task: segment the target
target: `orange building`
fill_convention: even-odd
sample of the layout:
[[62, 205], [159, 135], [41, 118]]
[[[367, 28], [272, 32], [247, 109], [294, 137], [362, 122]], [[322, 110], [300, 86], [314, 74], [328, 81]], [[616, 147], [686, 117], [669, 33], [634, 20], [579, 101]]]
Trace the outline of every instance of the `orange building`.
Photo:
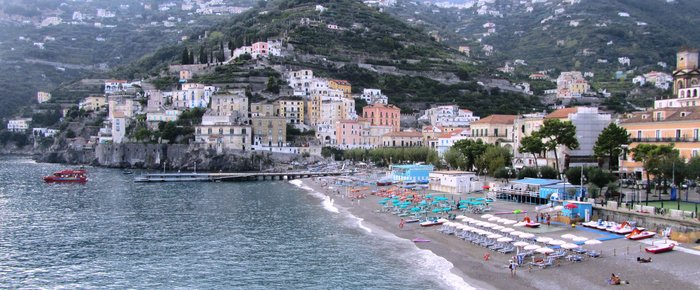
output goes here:
[[329, 80], [328, 83], [328, 87], [331, 89], [335, 89], [340, 90], [342, 91], [345, 98], [352, 98], [351, 88], [351, 84], [347, 81], [345, 80]]
[[392, 128], [391, 132], [396, 132], [400, 131], [400, 109], [393, 105], [375, 104], [374, 104], [363, 107], [363, 117], [369, 120], [371, 126], [387, 126]]

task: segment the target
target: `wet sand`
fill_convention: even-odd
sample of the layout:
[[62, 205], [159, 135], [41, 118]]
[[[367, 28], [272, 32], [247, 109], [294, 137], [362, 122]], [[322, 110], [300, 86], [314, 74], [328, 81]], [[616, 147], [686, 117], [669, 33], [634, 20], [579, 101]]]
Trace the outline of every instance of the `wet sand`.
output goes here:
[[[423, 238], [432, 241], [427, 243], [416, 243], [416, 247], [429, 250], [453, 264], [452, 272], [477, 289], [557, 289], [616, 288], [620, 287], [632, 289], [700, 289], [700, 256], [676, 251], [655, 255], [643, 252], [644, 243], [619, 239], [605, 241], [600, 245], [584, 247], [602, 251], [603, 256], [599, 258], [586, 258], [583, 262], [573, 263], [559, 258], [559, 265], [543, 269], [523, 267], [518, 268], [516, 276], [512, 277], [508, 268], [508, 261], [514, 254], [501, 254], [464, 241], [452, 235], [446, 235], [436, 230], [440, 227], [420, 227], [418, 223], [406, 223], [403, 229], [399, 228], [400, 218], [390, 213], [380, 212], [382, 207], [378, 202], [381, 197], [371, 195], [369, 190], [364, 191], [366, 198], [358, 200], [345, 195], [346, 189], [335, 186], [333, 177], [319, 179], [303, 179], [304, 184], [332, 198], [335, 206], [347, 210], [355, 216], [364, 219], [363, 223], [369, 227], [376, 227], [405, 239]], [[564, 234], [569, 233], [590, 238], [598, 238], [602, 237], [593, 231], [553, 225], [532, 231], [534, 234], [557, 238]], [[528, 206], [504, 201], [493, 202], [494, 211], [508, 211]], [[619, 274], [622, 280], [629, 281], [629, 285], [608, 285], [607, 281], [612, 273]], [[639, 257], [653, 257], [653, 262], [641, 264], [635, 260]], [[486, 262], [483, 257], [488, 253], [490, 257]], [[479, 215], [465, 214], [478, 219]]]

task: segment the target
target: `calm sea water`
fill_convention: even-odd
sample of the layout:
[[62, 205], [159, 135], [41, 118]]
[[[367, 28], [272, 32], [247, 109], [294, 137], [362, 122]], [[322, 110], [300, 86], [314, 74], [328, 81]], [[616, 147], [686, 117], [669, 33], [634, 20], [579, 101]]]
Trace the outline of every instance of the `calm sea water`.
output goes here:
[[60, 165], [35, 163], [27, 158], [2, 156], [0, 160], [0, 288], [256, 288], [260, 289], [279, 288], [356, 288], [413, 289], [459, 288], [464, 282], [449, 273], [450, 264], [426, 251], [419, 250], [411, 243], [363, 226], [360, 220], [340, 211], [305, 190], [287, 182], [209, 183], [169, 183], [147, 184], [134, 183], [131, 175], [123, 175], [120, 170], [88, 167], [90, 180], [86, 185], [68, 184], [44, 184], [40, 177], [65, 167]]

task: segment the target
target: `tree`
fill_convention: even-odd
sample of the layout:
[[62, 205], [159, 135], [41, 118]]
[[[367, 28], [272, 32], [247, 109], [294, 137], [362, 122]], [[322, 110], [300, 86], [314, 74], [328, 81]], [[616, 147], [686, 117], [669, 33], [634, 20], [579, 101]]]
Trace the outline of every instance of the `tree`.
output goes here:
[[569, 121], [565, 121], [563, 122], [558, 119], [546, 119], [542, 127], [536, 134], [544, 140], [545, 150], [554, 152], [556, 172], [561, 173], [557, 151], [557, 147], [561, 145], [569, 149], [577, 149], [579, 145], [576, 135], [576, 127]]
[[538, 168], [530, 167], [525, 167], [520, 170], [517, 175], [519, 179], [528, 178], [538, 178], [557, 179], [557, 173], [555, 169], [549, 166], [543, 166]]
[[507, 183], [509, 179], [516, 177], [515, 170], [511, 168], [507, 168], [503, 167], [505, 168], [501, 168], [495, 171], [493, 175], [494, 175], [495, 178], [505, 179]]
[[626, 129], [619, 126], [614, 123], [612, 123], [602, 131], [597, 140], [593, 148], [595, 156], [599, 158], [609, 157], [609, 164], [608, 169], [612, 170], [618, 167], [618, 157], [622, 152], [622, 145], [630, 144], [629, 135]]
[[181, 63], [184, 65], [190, 64], [189, 61], [190, 61], [190, 57], [189, 50], [186, 48], [184, 48], [182, 54]]
[[492, 177], [498, 170], [506, 167], [511, 165], [512, 157], [510, 151], [504, 147], [489, 145], [485, 152], [480, 156], [477, 167], [479, 172], [482, 172], [485, 168]]
[[449, 166], [449, 167], [458, 169], [463, 168], [466, 166], [466, 159], [464, 155], [458, 150], [453, 147], [449, 149], [444, 153], [443, 157], [445, 161]]
[[275, 94], [279, 94], [280, 90], [280, 85], [278, 79], [274, 76], [269, 76], [268, 78], [266, 90], [270, 92]]
[[[567, 179], [571, 184], [576, 185], [581, 185], [581, 174], [582, 170], [581, 167], [570, 167], [572, 168], [568, 168], [565, 172], [565, 175]], [[583, 167], [583, 175], [586, 179], [588, 178], [588, 174], [589, 168], [585, 167], [584, 169]]]
[[479, 158], [486, 150], [488, 145], [484, 143], [480, 140], [474, 141], [475, 140], [464, 139], [456, 142], [452, 147], [462, 153], [465, 157], [465, 170], [472, 170], [472, 168], [476, 166], [476, 163]]
[[697, 156], [693, 157], [689, 160], [687, 165], [687, 169], [686, 169], [688, 173], [687, 178], [690, 180], [694, 180], [700, 178], [700, 156]]
[[647, 193], [651, 193], [651, 181], [650, 176], [651, 174], [658, 175], [661, 173], [659, 169], [660, 163], [664, 159], [674, 156], [678, 156], [678, 150], [674, 149], [674, 144], [665, 145], [649, 144], [641, 143], [631, 150], [633, 155], [633, 159], [638, 162], [642, 162], [646, 173], [647, 183]]
[[541, 138], [537, 134], [533, 134], [522, 138], [520, 144], [521, 145], [518, 150], [521, 153], [528, 153], [532, 154], [532, 155], [535, 160], [535, 167], [538, 168], [537, 156], [543, 152], [545, 148]]

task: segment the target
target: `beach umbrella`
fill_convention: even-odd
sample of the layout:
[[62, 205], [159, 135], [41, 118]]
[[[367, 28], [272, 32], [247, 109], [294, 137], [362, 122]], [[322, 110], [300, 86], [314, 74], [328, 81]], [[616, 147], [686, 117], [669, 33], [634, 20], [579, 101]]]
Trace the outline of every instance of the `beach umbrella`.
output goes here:
[[518, 236], [524, 232], [518, 231], [513, 231], [508, 233], [513, 236]]
[[572, 239], [572, 240], [576, 242], [584, 242], [588, 240], [588, 238], [579, 236], [577, 236]]
[[544, 247], [540, 248], [539, 248], [535, 250], [535, 251], [539, 253], [546, 254], [554, 252], [554, 250], [550, 248]]
[[561, 240], [551, 240], [553, 241], [549, 241], [548, 244], [557, 246], [560, 245], [566, 244], [566, 242]]
[[572, 239], [576, 237], [575, 235], [571, 234], [565, 234], [560, 236], [562, 237], [560, 238], [567, 239]]
[[480, 235], [485, 236], [490, 235], [491, 233], [487, 231], [485, 231], [481, 230], [483, 231], [479, 232]]
[[427, 202], [424, 200], [423, 200], [418, 204], [423, 205], [427, 205]]
[[535, 250], [541, 248], [541, 246], [533, 244], [529, 244], [531, 245], [527, 245], [522, 249], [527, 250]]
[[573, 209], [579, 207], [576, 204], [572, 203], [568, 203], [568, 204], [564, 206], [567, 209]]
[[497, 221], [499, 218], [500, 220], [500, 218], [493, 216], [489, 218], [488, 217], [488, 221]]
[[515, 231], [514, 229], [510, 228], [504, 228], [499, 231], [506, 233], [507, 233]]
[[405, 204], [401, 204], [399, 207], [403, 209], [408, 207], [409, 206]]
[[439, 203], [439, 201], [433, 201], [429, 204], [434, 205], [440, 204]]
[[421, 210], [421, 208], [419, 207], [414, 207], [410, 209], [412, 210], [410, 211], [417, 212]]
[[544, 237], [545, 236], [541, 237], [539, 237], [535, 240], [538, 242], [545, 243], [547, 243], [553, 240], [553, 239], [549, 237]]
[[493, 215], [489, 214], [485, 214], [481, 216], [481, 218], [486, 219], [493, 217]]
[[513, 245], [517, 247], [523, 247], [531, 244], [528, 243], [523, 241], [516, 241], [518, 242], [514, 242]]
[[467, 217], [463, 215], [458, 215], [454, 218], [458, 219], [462, 220], [463, 219]]
[[450, 207], [445, 207], [444, 206], [443, 211], [448, 212], [452, 210]]
[[500, 237], [502, 238], [498, 238], [497, 241], [498, 242], [510, 242], [514, 240], [512, 238], [504, 237]]
[[431, 211], [434, 213], [438, 213], [442, 211], [441, 209], [437, 208], [436, 208]]
[[511, 225], [517, 223], [515, 220], [506, 219], [503, 223], [507, 225]]
[[502, 235], [498, 234], [491, 234], [486, 237], [492, 239], [497, 239], [503, 237]]
[[595, 245], [603, 243], [599, 240], [594, 239], [592, 240], [588, 240], [584, 242], [584, 244], [589, 245]]
[[535, 237], [535, 235], [530, 233], [523, 233], [519, 235], [519, 237], [527, 239], [530, 239]]
[[495, 230], [500, 230], [504, 228], [505, 228], [505, 227], [498, 225], [494, 226], [491, 228]]
[[386, 204], [388, 202], [384, 200], [381, 200], [377, 203], [384, 205], [382, 204]]
[[469, 207], [466, 205], [461, 205], [460, 204], [459, 209], [465, 209]]
[[579, 246], [575, 244], [569, 243], [567, 243], [560, 246], [565, 249], [571, 249], [578, 248]]

